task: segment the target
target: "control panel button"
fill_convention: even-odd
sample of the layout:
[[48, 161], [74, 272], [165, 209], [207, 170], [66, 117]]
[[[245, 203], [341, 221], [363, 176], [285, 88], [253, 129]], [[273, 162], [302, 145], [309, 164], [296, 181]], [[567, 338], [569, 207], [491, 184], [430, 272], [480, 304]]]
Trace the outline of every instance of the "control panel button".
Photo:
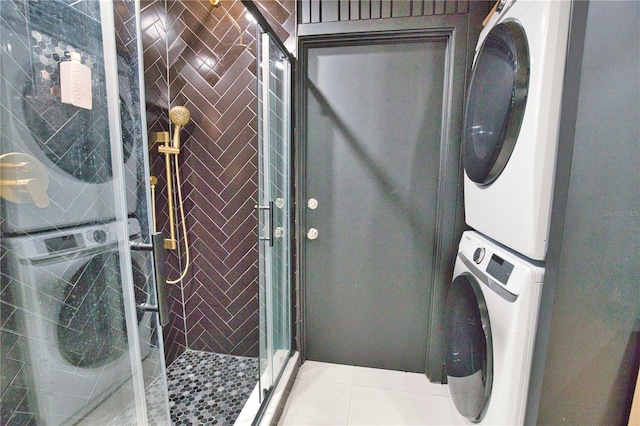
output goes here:
[[480, 264], [484, 258], [486, 252], [484, 248], [480, 247], [476, 249], [473, 255], [473, 260], [476, 264]]
[[93, 233], [93, 240], [97, 243], [102, 243], [106, 242], [107, 238], [107, 233], [103, 230], [95, 230]]

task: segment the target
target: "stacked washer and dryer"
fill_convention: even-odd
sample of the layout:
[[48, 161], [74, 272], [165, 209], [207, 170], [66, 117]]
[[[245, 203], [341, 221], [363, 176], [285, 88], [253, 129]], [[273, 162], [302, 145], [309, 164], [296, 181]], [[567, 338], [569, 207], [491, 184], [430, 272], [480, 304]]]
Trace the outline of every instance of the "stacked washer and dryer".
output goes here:
[[[18, 30], [11, 34], [12, 58], [2, 63], [2, 128], [0, 143], [3, 164], [13, 163], [13, 158], [26, 159], [25, 172], [39, 164], [45, 171], [49, 182], [46, 193], [49, 200], [43, 203], [2, 201], [2, 275], [4, 300], [16, 309], [13, 317], [21, 343], [21, 354], [3, 352], [2, 356], [24, 363], [22, 386], [28, 388], [28, 398], [19, 409], [32, 413], [38, 424], [71, 424], [86, 414], [131, 376], [130, 361], [120, 282], [119, 240], [114, 211], [115, 198], [106, 103], [100, 24], [63, 3], [33, 2], [27, 4], [28, 24], [20, 14], [2, 16]], [[59, 79], [59, 63], [69, 51], [75, 51], [92, 70], [93, 108], [88, 110], [61, 103], [55, 86]], [[136, 212], [138, 180], [141, 169], [136, 153], [141, 151], [140, 144], [132, 133], [134, 117], [130, 94], [122, 93], [120, 106], [123, 123], [124, 177], [129, 217]], [[134, 251], [132, 257], [136, 302], [140, 304], [149, 301], [147, 286], [150, 268], [148, 256]], [[151, 314], [139, 312], [141, 355], [149, 355], [152, 345], [153, 323]], [[129, 220], [129, 239], [141, 241], [140, 222], [133, 218]], [[78, 27], [86, 29], [89, 37], [77, 38]], [[125, 71], [120, 77], [123, 87], [128, 87], [127, 76]], [[13, 384], [7, 383], [8, 393]]]
[[561, 101], [571, 6], [570, 0], [501, 0], [480, 35], [475, 54], [473, 71], [465, 107], [463, 145], [465, 222], [473, 229], [462, 234], [447, 302], [445, 320], [445, 364], [450, 394], [462, 423], [521, 425], [524, 421], [549, 232]]

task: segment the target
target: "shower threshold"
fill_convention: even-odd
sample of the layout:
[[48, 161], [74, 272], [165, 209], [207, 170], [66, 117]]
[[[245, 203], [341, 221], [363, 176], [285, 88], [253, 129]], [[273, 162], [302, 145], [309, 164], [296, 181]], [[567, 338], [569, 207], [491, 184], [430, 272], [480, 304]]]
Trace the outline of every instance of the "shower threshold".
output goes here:
[[[281, 414], [300, 366], [299, 352], [295, 352], [288, 360], [271, 396], [263, 410], [262, 415], [257, 425], [271, 425], [278, 420]], [[235, 423], [235, 426], [248, 426], [252, 425], [261, 408], [260, 393], [260, 383], [257, 383], [242, 410]], [[281, 356], [288, 355], [288, 351], [277, 351], [282, 352]], [[264, 372], [263, 377], [267, 376], [269, 372]]]

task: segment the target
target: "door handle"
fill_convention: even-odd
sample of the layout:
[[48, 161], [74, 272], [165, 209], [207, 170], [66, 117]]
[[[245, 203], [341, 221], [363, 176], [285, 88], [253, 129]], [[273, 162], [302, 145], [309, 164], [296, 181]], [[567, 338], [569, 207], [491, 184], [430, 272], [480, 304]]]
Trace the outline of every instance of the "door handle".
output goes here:
[[136, 307], [144, 311], [158, 312], [160, 324], [165, 327], [169, 322], [169, 308], [167, 300], [168, 299], [166, 278], [164, 272], [164, 268], [167, 258], [167, 252], [164, 246], [164, 240], [161, 232], [156, 232], [152, 234], [152, 244], [130, 242], [130, 246], [132, 250], [143, 251], [149, 251], [153, 253], [154, 274], [156, 290], [156, 295], [157, 305], [152, 305], [144, 303]]
[[274, 214], [273, 216], [274, 208], [274, 202], [270, 201], [268, 205], [257, 205], [256, 207], [259, 216], [261, 211], [268, 211], [269, 215], [269, 229], [268, 236], [259, 236], [259, 240], [262, 241], [269, 242], [269, 246], [272, 247], [274, 243], [273, 235], [274, 229]]

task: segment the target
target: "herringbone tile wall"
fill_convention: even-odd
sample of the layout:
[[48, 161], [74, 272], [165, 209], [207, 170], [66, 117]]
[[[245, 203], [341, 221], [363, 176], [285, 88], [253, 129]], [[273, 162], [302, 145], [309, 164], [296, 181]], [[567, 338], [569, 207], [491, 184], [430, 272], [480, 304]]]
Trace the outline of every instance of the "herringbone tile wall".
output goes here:
[[[165, 329], [165, 344], [168, 363], [180, 355], [185, 348], [244, 356], [258, 356], [258, 282], [257, 219], [254, 209], [257, 192], [257, 148], [255, 24], [246, 18], [246, 10], [240, 1], [223, 0], [217, 9], [208, 0], [142, 1], [142, 21], [148, 127], [150, 132], [169, 130], [168, 109], [177, 105], [185, 105], [191, 111], [191, 122], [181, 130], [182, 150], [179, 157], [188, 237], [190, 244], [191, 266], [182, 284], [173, 285], [170, 290], [171, 322]], [[270, 0], [259, 2], [262, 11], [283, 41], [293, 35], [295, 28], [295, 0]], [[157, 146], [150, 146], [151, 173], [158, 177], [156, 200], [158, 230], [168, 235], [166, 205], [167, 201], [164, 160], [157, 152]], [[185, 263], [185, 256], [172, 253], [166, 273], [171, 280], [179, 275], [178, 263]]]

